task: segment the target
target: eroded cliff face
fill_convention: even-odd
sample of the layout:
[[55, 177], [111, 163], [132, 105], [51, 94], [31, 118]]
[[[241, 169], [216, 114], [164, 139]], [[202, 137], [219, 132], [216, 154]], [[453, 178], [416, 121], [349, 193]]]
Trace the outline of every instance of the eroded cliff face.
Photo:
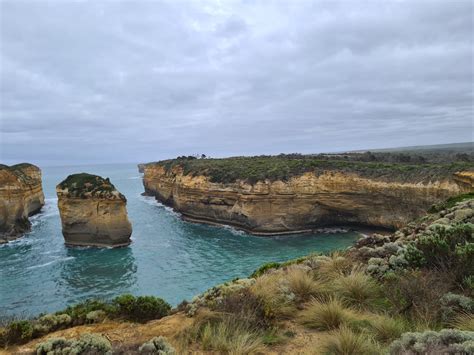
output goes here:
[[126, 198], [119, 192], [115, 188], [108, 179], [103, 179], [95, 175], [83, 174], [77, 174], [70, 176], [56, 187], [58, 198], [58, 204], [62, 225], [62, 230], [66, 245], [78, 246], [117, 247], [128, 245], [132, 231], [131, 223], [128, 219], [126, 207]]
[[473, 180], [465, 177], [473, 173], [458, 174], [457, 180], [453, 177], [427, 183], [402, 182], [370, 179], [353, 173], [333, 171], [326, 171], [320, 174], [306, 173], [292, 178], [287, 181], [267, 181], [250, 184], [243, 181], [228, 184], [214, 183], [206, 176], [198, 176], [184, 175], [181, 168], [175, 167], [168, 171], [161, 165], [154, 163], [145, 165], [143, 182], [146, 194], [155, 196], [160, 201], [171, 206], [187, 219], [196, 221], [231, 225], [255, 234], [265, 235], [309, 231], [325, 226], [356, 225], [396, 229], [422, 215], [428, 207], [451, 196], [474, 190]]
[[17, 238], [21, 236], [26, 232], [30, 230], [31, 224], [28, 219], [28, 217], [40, 211], [44, 203], [44, 197], [41, 180], [41, 172], [39, 168], [31, 164], [24, 163], [9, 167], [4, 165], [0, 165], [0, 244]]

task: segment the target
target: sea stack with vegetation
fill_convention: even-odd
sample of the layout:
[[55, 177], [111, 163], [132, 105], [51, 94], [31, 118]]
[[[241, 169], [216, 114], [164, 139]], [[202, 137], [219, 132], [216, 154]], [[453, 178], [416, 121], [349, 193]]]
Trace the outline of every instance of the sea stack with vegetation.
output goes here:
[[42, 188], [41, 171], [37, 166], [26, 163], [10, 166], [0, 165], [0, 244], [13, 240], [21, 236], [26, 232], [30, 230], [31, 224], [28, 219], [28, 217], [40, 211], [44, 203], [44, 196]]
[[430, 208], [429, 212], [392, 234], [367, 236], [350, 249], [328, 254], [315, 254], [282, 263], [271, 263], [263, 265], [247, 278], [236, 279], [215, 287], [172, 310], [162, 299], [124, 295], [107, 302], [92, 300], [30, 320], [17, 320], [0, 329], [0, 344], [13, 353], [26, 353], [35, 351], [39, 354], [60, 353], [66, 348], [80, 346], [100, 354], [114, 353], [121, 354], [218, 354], [334, 354], [375, 355], [474, 354], [474, 193], [469, 193], [451, 198]]
[[128, 245], [132, 231], [131, 224], [128, 219], [126, 207], [126, 199], [107, 178], [85, 173], [70, 175], [56, 187], [58, 202], [62, 225], [62, 231], [67, 245], [80, 246], [116, 247]]
[[146, 194], [153, 195], [160, 201], [171, 206], [187, 220], [230, 225], [257, 235], [270, 235], [311, 231], [321, 227], [351, 225], [394, 229], [402, 227], [411, 220], [423, 214], [429, 206], [455, 195], [471, 191], [474, 185], [474, 163], [461, 157], [397, 153], [359, 153], [307, 155], [295, 154], [272, 156], [240, 157], [221, 159], [198, 159], [191, 156], [145, 164], [143, 181]]

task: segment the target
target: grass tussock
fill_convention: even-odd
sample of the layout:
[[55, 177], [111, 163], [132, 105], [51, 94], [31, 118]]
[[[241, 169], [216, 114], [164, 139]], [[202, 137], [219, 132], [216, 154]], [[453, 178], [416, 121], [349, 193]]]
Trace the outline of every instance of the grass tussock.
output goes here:
[[330, 335], [323, 344], [322, 348], [324, 354], [333, 355], [377, 355], [381, 353], [381, 350], [371, 338], [364, 334], [359, 334], [345, 326], [341, 326], [340, 328], [332, 331]]
[[307, 327], [320, 330], [330, 330], [335, 329], [347, 323], [354, 318], [354, 312], [350, 309], [345, 307], [341, 301], [335, 298], [333, 298], [326, 302], [314, 298], [308, 305], [306, 309], [301, 312], [300, 318], [300, 322]]
[[311, 274], [304, 270], [300, 268], [290, 268], [286, 273], [285, 277], [288, 282], [288, 286], [291, 293], [295, 294], [295, 301], [298, 303], [306, 302], [311, 298], [317, 296], [321, 298], [327, 295], [327, 288], [322, 282], [314, 280]]
[[374, 307], [376, 302], [380, 297], [380, 289], [376, 282], [369, 276], [359, 271], [355, 271], [345, 276], [341, 276], [335, 279], [332, 285], [334, 292], [342, 301], [346, 305], [355, 307], [359, 309], [369, 309]]
[[461, 313], [456, 316], [450, 324], [451, 327], [454, 328], [465, 331], [474, 331], [474, 314], [466, 313]]
[[369, 332], [373, 335], [376, 340], [382, 343], [387, 344], [396, 339], [400, 337], [404, 332], [408, 331], [408, 326], [407, 322], [400, 318], [393, 318], [383, 315], [379, 315], [374, 318], [370, 320]]
[[324, 257], [320, 257], [317, 263], [316, 272], [316, 278], [323, 280], [331, 280], [339, 276], [349, 274], [352, 268], [352, 262], [341, 253], [339, 252], [333, 252], [330, 256]]
[[249, 290], [256, 296], [263, 301], [265, 317], [272, 319], [286, 319], [291, 317], [294, 313], [296, 309], [293, 302], [293, 299], [289, 293], [288, 285], [279, 273], [274, 273], [260, 276]]

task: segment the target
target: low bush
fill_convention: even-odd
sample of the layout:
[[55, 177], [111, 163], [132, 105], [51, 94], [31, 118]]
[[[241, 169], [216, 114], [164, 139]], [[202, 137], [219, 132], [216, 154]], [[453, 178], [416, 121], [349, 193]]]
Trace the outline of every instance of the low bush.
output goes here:
[[117, 297], [111, 302], [115, 308], [115, 315], [122, 318], [138, 322], [145, 322], [154, 319], [159, 319], [169, 314], [171, 307], [167, 302], [160, 298], [152, 296], [140, 296], [136, 297], [130, 294], [126, 294]]
[[377, 355], [381, 353], [380, 349], [372, 339], [366, 335], [357, 333], [345, 326], [343, 326], [338, 329], [332, 331], [327, 339], [323, 341], [322, 349], [324, 354], [333, 355], [350, 355], [354, 354], [361, 355]]
[[312, 297], [316, 296], [323, 297], [327, 295], [327, 288], [323, 283], [319, 281], [315, 281], [311, 275], [307, 271], [300, 268], [290, 268], [283, 277], [288, 281], [288, 287], [290, 292], [295, 295], [295, 303], [300, 303], [308, 301]]
[[461, 330], [474, 332], [474, 314], [472, 313], [459, 313], [459, 314], [455, 316], [451, 322], [449, 323], [450, 327], [452, 327]]
[[81, 325], [87, 323], [87, 315], [91, 312], [98, 311], [102, 311], [107, 314], [111, 314], [114, 312], [114, 308], [110, 304], [100, 300], [93, 300], [87, 300], [83, 302], [79, 303], [75, 305], [69, 306], [64, 310], [56, 313], [56, 315], [61, 314], [66, 314], [70, 316], [72, 320], [72, 325]]
[[330, 330], [335, 329], [345, 324], [354, 318], [353, 312], [351, 309], [347, 308], [337, 299], [331, 299], [327, 302], [323, 302], [315, 299], [308, 304], [307, 308], [303, 310], [300, 316], [300, 322], [310, 328], [321, 330]]
[[143, 344], [139, 349], [140, 354], [154, 355], [152, 354], [161, 355], [172, 355], [176, 354], [176, 350], [167, 340], [167, 339], [162, 336], [158, 336]]
[[469, 314], [474, 313], [474, 300], [471, 298], [463, 295], [451, 293], [446, 293], [440, 300], [440, 306], [441, 304], [440, 315], [441, 319], [444, 323], [448, 323], [453, 320], [456, 315], [460, 313], [465, 313]]
[[368, 322], [369, 326], [368, 331], [372, 334], [376, 340], [382, 343], [388, 343], [400, 337], [403, 333], [407, 331], [409, 326], [406, 321], [400, 318], [393, 318], [381, 315], [376, 316]]
[[277, 269], [281, 267], [281, 263], [277, 262], [270, 262], [262, 265], [253, 272], [250, 276], [250, 277], [255, 278], [259, 277], [266, 273], [268, 270]]
[[353, 265], [352, 261], [344, 256], [339, 252], [335, 252], [329, 256], [318, 257], [318, 261], [316, 265], [316, 278], [327, 280], [331, 280], [336, 277], [350, 273]]
[[36, 348], [36, 355], [73, 354], [97, 354], [106, 355], [112, 354], [112, 347], [109, 341], [105, 338], [96, 334], [83, 334], [78, 340], [67, 340], [64, 338], [52, 338], [38, 344]]
[[436, 354], [470, 354], [474, 353], [474, 333], [451, 329], [445, 329], [438, 332], [432, 331], [427, 331], [419, 333], [411, 332], [403, 334], [400, 339], [394, 341], [390, 346], [390, 354], [395, 355], [413, 355]]
[[5, 328], [0, 334], [0, 345], [3, 346], [14, 344], [19, 344], [24, 343], [32, 339], [34, 332], [34, 327], [32, 322], [27, 320], [17, 320], [19, 321], [14, 321], [8, 324]]

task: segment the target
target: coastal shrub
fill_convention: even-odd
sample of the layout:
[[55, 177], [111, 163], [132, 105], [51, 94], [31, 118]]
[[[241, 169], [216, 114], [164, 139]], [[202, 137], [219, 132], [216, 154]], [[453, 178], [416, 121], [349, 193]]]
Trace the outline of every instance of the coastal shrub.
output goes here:
[[343, 303], [349, 306], [353, 306], [360, 309], [365, 309], [373, 307], [380, 296], [380, 289], [377, 283], [369, 276], [359, 271], [353, 271], [349, 275], [338, 277], [332, 284], [332, 288], [337, 296], [341, 299]]
[[57, 314], [66, 314], [70, 316], [72, 320], [72, 325], [80, 325], [84, 324], [88, 321], [86, 316], [91, 312], [98, 311], [102, 311], [107, 314], [111, 314], [114, 313], [114, 307], [106, 302], [99, 300], [91, 299], [75, 305], [69, 306], [64, 310], [56, 313]]
[[307, 308], [302, 311], [300, 318], [301, 323], [310, 328], [321, 330], [329, 330], [337, 328], [353, 319], [353, 312], [351, 309], [347, 308], [337, 299], [333, 298], [326, 302], [315, 299], [308, 304]]
[[112, 302], [115, 307], [115, 312], [116, 316], [129, 320], [140, 322], [145, 322], [154, 319], [159, 319], [169, 314], [171, 307], [167, 302], [160, 298], [152, 296], [140, 296], [136, 297], [130, 294], [127, 294], [116, 297]]
[[168, 342], [166, 338], [162, 336], [158, 336], [143, 344], [139, 349], [139, 354], [147, 354], [154, 355], [152, 354], [161, 355], [172, 355], [176, 354], [175, 348]]
[[68, 327], [72, 324], [72, 318], [67, 314], [47, 314], [40, 317], [34, 325], [34, 336], [45, 334], [54, 331], [61, 329], [64, 329]]
[[328, 338], [323, 341], [322, 349], [324, 354], [333, 355], [349, 355], [353, 354], [364, 355], [377, 355], [381, 353], [380, 349], [370, 337], [364, 334], [359, 334], [345, 326], [341, 326], [340, 328], [332, 331], [331, 332]]
[[102, 322], [106, 319], [107, 315], [104, 310], [95, 310], [97, 311], [92, 311], [86, 314], [86, 323], [98, 323]]
[[469, 200], [474, 198], [474, 192], [469, 192], [469, 193], [457, 195], [449, 198], [445, 201], [438, 204], [432, 206], [428, 211], [428, 213], [435, 213], [443, 211], [453, 207], [458, 203], [464, 201]]
[[446, 323], [452, 320], [457, 314], [462, 313], [474, 313], [474, 300], [471, 298], [463, 295], [455, 294], [450, 292], [441, 297], [440, 302], [441, 307], [440, 312], [440, 316], [442, 321]]
[[432, 331], [404, 333], [400, 339], [394, 341], [390, 346], [390, 354], [395, 355], [413, 355], [436, 354], [472, 354], [474, 351], [474, 333], [451, 329], [445, 329], [438, 332]]
[[105, 338], [96, 334], [82, 334], [78, 340], [67, 340], [64, 338], [52, 338], [38, 344], [36, 348], [36, 355], [56, 355], [91, 354], [100, 354], [107, 355], [112, 354], [112, 347], [109, 341]]
[[440, 302], [440, 298], [450, 290], [453, 286], [453, 280], [451, 275], [440, 271], [418, 270], [407, 270], [396, 274], [392, 274], [384, 279], [383, 290], [384, 297], [388, 300], [390, 306], [389, 309], [394, 315], [403, 315], [414, 321], [435, 325], [439, 322]]
[[474, 272], [474, 225], [469, 223], [462, 223], [449, 226], [441, 225], [437, 225], [421, 236], [414, 242], [408, 246], [405, 252], [405, 258], [410, 265], [417, 267], [425, 267], [431, 269], [449, 270], [453, 272], [460, 283], [466, 274], [471, 276]]
[[14, 321], [9, 324], [4, 332], [4, 336], [2, 342], [4, 345], [13, 344], [19, 344], [24, 343], [32, 339], [34, 331], [33, 322], [26, 320], [17, 320], [19, 321]]

